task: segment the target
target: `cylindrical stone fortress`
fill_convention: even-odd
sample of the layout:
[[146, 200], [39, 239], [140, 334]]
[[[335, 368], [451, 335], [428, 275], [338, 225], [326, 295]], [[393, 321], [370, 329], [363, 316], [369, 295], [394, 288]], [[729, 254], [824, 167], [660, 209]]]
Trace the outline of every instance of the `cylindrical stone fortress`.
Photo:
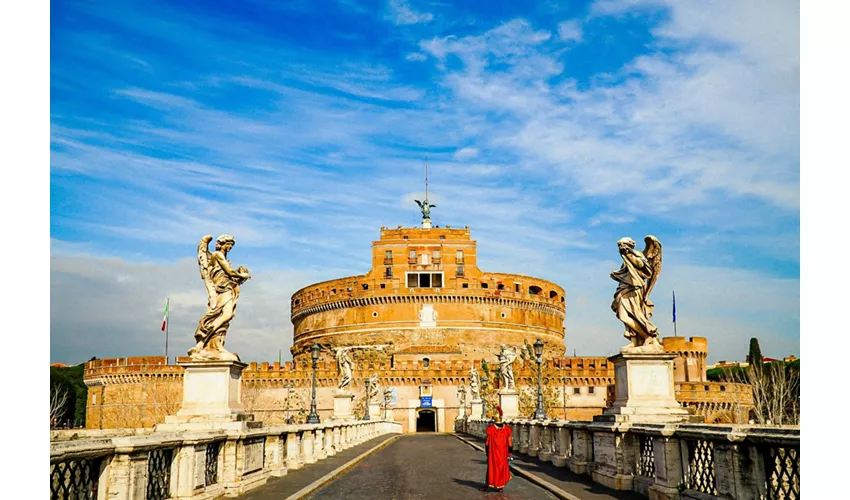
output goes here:
[[554, 283], [537, 278], [515, 274], [483, 272], [477, 268], [476, 241], [471, 240], [469, 228], [400, 228], [394, 229], [381, 228], [380, 239], [372, 243], [372, 269], [364, 275], [337, 279], [310, 285], [293, 294], [291, 306], [294, 334], [293, 357], [299, 361], [314, 342], [333, 347], [391, 344], [394, 352], [417, 345], [426, 349], [430, 346], [453, 349], [466, 359], [492, 358], [500, 344], [514, 345], [533, 344], [538, 337], [546, 344], [547, 352], [559, 357], [564, 351], [565, 298], [563, 289]]

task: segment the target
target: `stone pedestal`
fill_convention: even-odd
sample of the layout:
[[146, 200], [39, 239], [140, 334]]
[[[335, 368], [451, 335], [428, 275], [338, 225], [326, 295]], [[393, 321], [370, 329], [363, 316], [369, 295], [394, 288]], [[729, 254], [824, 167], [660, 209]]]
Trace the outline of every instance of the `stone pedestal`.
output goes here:
[[370, 403], [368, 406], [369, 410], [370, 420], [383, 420], [383, 412], [379, 404], [375, 403]]
[[473, 400], [471, 403], [471, 413], [469, 418], [478, 419], [482, 418], [483, 405], [481, 400]]
[[519, 400], [518, 402], [519, 394], [516, 390], [505, 389], [499, 392], [499, 404], [503, 412], [503, 418], [517, 418], [519, 415]]
[[615, 365], [615, 400], [610, 408], [606, 408], [602, 414], [594, 417], [595, 422], [634, 422], [651, 423], [684, 422], [692, 420], [687, 411], [679, 405], [675, 398], [673, 362], [677, 355], [673, 353], [633, 353], [623, 352], [608, 359]]
[[334, 405], [333, 420], [353, 420], [354, 418], [352, 404], [354, 398], [353, 394], [346, 392], [340, 391], [334, 394]]
[[184, 368], [183, 385], [183, 399], [181, 408], [176, 415], [166, 417], [165, 423], [156, 425], [156, 431], [219, 430], [243, 430], [262, 426], [261, 422], [253, 422], [253, 415], [245, 413], [241, 404], [241, 374], [247, 364], [236, 361], [191, 361], [177, 363]]

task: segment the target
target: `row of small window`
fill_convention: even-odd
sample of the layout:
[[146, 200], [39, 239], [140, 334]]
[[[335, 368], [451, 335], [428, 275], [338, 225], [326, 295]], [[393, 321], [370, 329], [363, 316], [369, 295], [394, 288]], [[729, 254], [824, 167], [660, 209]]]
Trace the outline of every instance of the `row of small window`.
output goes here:
[[[408, 288], [412, 288], [416, 287], [427, 288], [431, 287], [440, 288], [443, 286], [443, 272], [434, 273], [422, 272], [420, 273], [407, 273], [407, 283]], [[392, 267], [386, 265], [385, 270], [384, 278], [392, 278], [393, 274]], [[463, 267], [459, 266], [456, 272], [456, 277], [461, 277], [465, 276]]]
[[[581, 393], [580, 387], [574, 387], [573, 391], [574, 395], [580, 395]], [[595, 387], [593, 386], [589, 386], [587, 392], [589, 394], [594, 394], [595, 392]]]
[[[433, 250], [431, 255], [434, 261], [439, 261], [441, 258], [441, 254], [440, 250]], [[463, 251], [461, 250], [456, 250], [456, 262], [463, 262], [464, 258]], [[417, 261], [417, 250], [409, 250], [409, 261]], [[385, 261], [392, 261], [392, 250], [385, 250]]]

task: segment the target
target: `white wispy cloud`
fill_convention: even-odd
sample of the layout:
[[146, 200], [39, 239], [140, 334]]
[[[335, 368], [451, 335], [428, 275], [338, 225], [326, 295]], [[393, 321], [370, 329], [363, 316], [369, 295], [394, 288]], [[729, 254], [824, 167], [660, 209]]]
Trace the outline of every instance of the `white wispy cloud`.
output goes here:
[[636, 218], [630, 215], [622, 215], [602, 213], [591, 217], [588, 222], [591, 227], [598, 226], [602, 224], [625, 224], [635, 222]]
[[433, 20], [433, 14], [425, 12], [416, 12], [407, 0], [389, 0], [388, 7], [390, 11], [389, 17], [395, 25], [407, 25], [423, 23], [427, 23]]
[[423, 61], [427, 60], [427, 55], [424, 54], [420, 52], [411, 52], [411, 53], [406, 54], [405, 59], [409, 61]]
[[[715, 37], [728, 46], [699, 45], [670, 54], [663, 52], [639, 57], [623, 68], [616, 79], [579, 90], [569, 82], [553, 87], [550, 80], [564, 70], [556, 51], [543, 44], [550, 36], [522, 20], [513, 20], [478, 36], [433, 39], [422, 42], [422, 48], [441, 60], [454, 55], [463, 63], [462, 68], [444, 66], [444, 83], [459, 99], [486, 112], [508, 113], [513, 119], [494, 124], [491, 142], [518, 148], [528, 164], [557, 173], [561, 181], [573, 183], [587, 196], [616, 196], [631, 192], [642, 211], [666, 212], [683, 205], [704, 205], [716, 199], [714, 193], [720, 191], [732, 196], [758, 198], [786, 211], [799, 209], [798, 137], [799, 103], [799, 61], [794, 52], [781, 57], [786, 44], [764, 59], [754, 60], [749, 55], [766, 52], [761, 43], [742, 36]], [[693, 41], [690, 33], [671, 21], [656, 30], [662, 42], [683, 43]], [[762, 21], [752, 14], [743, 25], [751, 26]], [[488, 70], [495, 64], [501, 64], [499, 70]]]
[[479, 152], [478, 148], [470, 147], [465, 147], [457, 150], [454, 154], [454, 158], [457, 160], [464, 160], [472, 158], [478, 156]]
[[577, 20], [569, 20], [559, 23], [558, 28], [558, 32], [559, 36], [562, 41], [581, 41], [583, 34], [581, 23]]

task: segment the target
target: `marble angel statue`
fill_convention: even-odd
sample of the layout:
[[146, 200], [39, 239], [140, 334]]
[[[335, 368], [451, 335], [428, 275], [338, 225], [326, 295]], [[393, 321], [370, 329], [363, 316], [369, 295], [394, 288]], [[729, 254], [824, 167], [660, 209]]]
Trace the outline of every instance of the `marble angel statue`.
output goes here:
[[635, 249], [635, 241], [628, 237], [620, 239], [617, 243], [623, 263], [620, 269], [611, 273], [611, 278], [618, 282], [611, 308], [625, 327], [624, 336], [632, 342], [623, 348], [624, 351], [640, 351], [653, 352], [662, 350], [658, 338], [658, 328], [650, 321], [654, 306], [649, 297], [662, 268], [662, 245], [656, 237], [649, 235], [645, 237], [645, 248], [642, 252]]
[[194, 335], [196, 345], [187, 352], [193, 360], [239, 360], [237, 355], [228, 351], [224, 347], [227, 330], [235, 315], [240, 285], [252, 277], [243, 265], [234, 270], [226, 256], [236, 243], [233, 236], [224, 234], [217, 238], [214, 252], [209, 252], [208, 246], [213, 236], [207, 235], [201, 239], [197, 249], [197, 253], [200, 272], [208, 294], [208, 300], [206, 312], [199, 322]]
[[498, 358], [502, 384], [506, 390], [515, 390], [515, 381], [512, 368], [512, 364], [520, 354], [517, 348], [509, 349], [503, 344], [499, 346], [501, 350], [498, 354]]
[[372, 401], [374, 397], [380, 393], [380, 385], [378, 379], [378, 374], [373, 374], [370, 378], [369, 392], [367, 395], [367, 403]]
[[383, 406], [385, 411], [385, 419], [387, 415], [387, 411], [391, 405], [392, 401], [393, 393], [391, 387], [386, 387], [383, 392], [384, 400]]
[[481, 401], [480, 390], [480, 377], [477, 371], [474, 367], [471, 367], [470, 372], [470, 389], [472, 401]]
[[351, 384], [352, 376], [352, 371], [353, 363], [348, 354], [348, 349], [344, 348], [338, 348], [335, 352], [335, 358], [337, 363], [338, 371], [340, 378], [338, 389], [342, 390]]
[[457, 386], [457, 393], [458, 403], [461, 409], [466, 409], [466, 392], [465, 388], [462, 384]]

